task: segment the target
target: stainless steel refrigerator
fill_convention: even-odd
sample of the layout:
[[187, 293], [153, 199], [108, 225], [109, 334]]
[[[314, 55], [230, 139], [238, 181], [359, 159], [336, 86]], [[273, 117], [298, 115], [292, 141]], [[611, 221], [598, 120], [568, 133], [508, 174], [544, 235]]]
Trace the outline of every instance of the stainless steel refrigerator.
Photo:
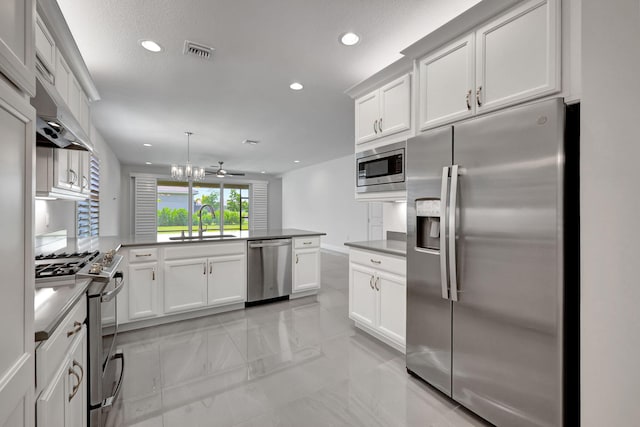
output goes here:
[[407, 142], [407, 369], [482, 417], [499, 426], [558, 426], [563, 424], [563, 301], [564, 292], [563, 199], [565, 108], [562, 99], [552, 99], [502, 111], [423, 133]]

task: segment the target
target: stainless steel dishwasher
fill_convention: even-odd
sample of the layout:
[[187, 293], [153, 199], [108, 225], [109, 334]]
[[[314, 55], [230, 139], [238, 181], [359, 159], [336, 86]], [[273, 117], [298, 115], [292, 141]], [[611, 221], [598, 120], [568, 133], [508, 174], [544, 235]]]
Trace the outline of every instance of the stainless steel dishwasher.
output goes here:
[[292, 288], [292, 239], [266, 239], [260, 240], [248, 241], [247, 305], [274, 299], [288, 298]]

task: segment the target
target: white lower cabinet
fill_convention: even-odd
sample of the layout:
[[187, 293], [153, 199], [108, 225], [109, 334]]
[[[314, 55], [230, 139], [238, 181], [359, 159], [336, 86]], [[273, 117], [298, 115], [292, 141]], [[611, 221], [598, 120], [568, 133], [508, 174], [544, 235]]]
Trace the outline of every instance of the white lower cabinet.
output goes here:
[[320, 254], [320, 237], [307, 237], [305, 238], [295, 238], [293, 242], [294, 249], [293, 250], [293, 275], [292, 294], [319, 289], [321, 284], [320, 265], [321, 267]]
[[401, 351], [405, 352], [406, 324], [406, 262], [404, 258], [372, 252], [351, 249], [350, 254], [349, 281], [349, 317], [356, 322], [357, 326]]
[[51, 381], [44, 389], [38, 398], [36, 404], [37, 426], [42, 427], [85, 427], [87, 420], [87, 390], [86, 335], [86, 326], [83, 326], [81, 331], [77, 335], [58, 370]]
[[208, 289], [208, 305], [213, 306], [239, 302], [240, 303], [246, 301], [246, 286], [238, 286], [246, 283], [246, 273], [245, 258], [244, 254], [238, 254], [234, 255], [212, 257], [208, 259], [208, 270], [209, 274], [207, 279]]
[[157, 301], [158, 301], [158, 262], [146, 262], [144, 263], [133, 263], [129, 265], [128, 272], [128, 291], [129, 295], [128, 314], [128, 318], [131, 320], [147, 318], [157, 316], [159, 313]]
[[197, 258], [193, 259], [164, 261], [164, 313], [171, 313], [203, 307], [207, 304], [207, 294], [208, 262], [207, 258]]

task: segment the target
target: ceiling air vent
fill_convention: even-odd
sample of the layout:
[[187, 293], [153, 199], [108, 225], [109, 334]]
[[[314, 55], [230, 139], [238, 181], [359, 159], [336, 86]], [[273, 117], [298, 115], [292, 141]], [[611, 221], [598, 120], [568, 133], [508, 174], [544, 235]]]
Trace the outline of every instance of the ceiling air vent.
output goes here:
[[190, 41], [186, 40], [184, 47], [184, 54], [198, 57], [198, 58], [210, 60], [213, 54], [214, 48], [210, 47]]

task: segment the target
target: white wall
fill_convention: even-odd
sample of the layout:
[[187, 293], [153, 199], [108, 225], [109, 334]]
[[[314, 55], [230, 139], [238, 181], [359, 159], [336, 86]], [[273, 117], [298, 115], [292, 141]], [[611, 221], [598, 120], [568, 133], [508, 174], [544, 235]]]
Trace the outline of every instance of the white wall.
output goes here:
[[383, 205], [383, 238], [386, 238], [387, 231], [407, 233], [406, 218], [406, 202], [385, 202]]
[[[145, 173], [160, 176], [164, 176], [170, 180], [169, 166], [143, 165], [122, 165], [120, 172], [121, 177], [119, 184], [120, 198], [121, 202], [119, 215], [120, 219], [120, 235], [125, 236], [130, 235], [133, 231], [131, 215], [132, 215], [131, 206], [131, 174], [140, 173]], [[252, 181], [268, 181], [268, 227], [271, 229], [282, 229], [282, 181], [280, 177], [264, 174], [255, 174], [247, 173], [244, 177], [226, 178], [222, 179], [214, 178], [207, 178], [214, 182], [244, 183]]]
[[107, 143], [92, 125], [91, 134], [91, 140], [97, 155], [100, 160], [100, 227], [99, 231], [101, 236], [111, 236], [119, 234], [120, 224], [120, 209], [121, 201], [120, 194], [121, 166], [119, 161]]
[[637, 401], [640, 378], [640, 281], [638, 270], [640, 231], [639, 217], [640, 207], [640, 138], [638, 128], [640, 113], [640, 2], [636, 0], [584, 0], [582, 6], [582, 80], [581, 155], [581, 349], [581, 417], [583, 426], [634, 426], [640, 424], [640, 406]]
[[355, 201], [354, 194], [355, 182], [353, 154], [326, 162], [306, 167], [284, 174], [282, 178], [282, 197], [283, 227], [313, 230], [327, 233], [322, 240], [323, 247], [336, 251], [347, 252], [346, 248], [343, 244], [348, 241], [361, 241], [367, 239], [367, 203]]

